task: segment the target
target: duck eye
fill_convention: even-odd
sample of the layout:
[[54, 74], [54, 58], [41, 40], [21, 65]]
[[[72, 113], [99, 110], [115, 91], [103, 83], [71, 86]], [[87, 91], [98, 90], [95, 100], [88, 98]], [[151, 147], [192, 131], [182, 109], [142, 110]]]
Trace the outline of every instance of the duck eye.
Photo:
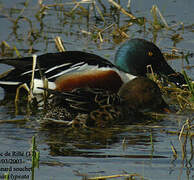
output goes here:
[[149, 51], [148, 54], [148, 56], [153, 56], [153, 52]]

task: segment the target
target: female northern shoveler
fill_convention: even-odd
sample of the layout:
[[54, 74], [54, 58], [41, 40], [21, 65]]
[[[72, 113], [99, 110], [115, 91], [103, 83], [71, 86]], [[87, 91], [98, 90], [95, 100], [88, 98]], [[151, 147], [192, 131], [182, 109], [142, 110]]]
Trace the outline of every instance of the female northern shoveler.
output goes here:
[[142, 112], [147, 111], [162, 111], [168, 109], [168, 106], [163, 99], [159, 88], [156, 83], [151, 80], [147, 78], [142, 77], [138, 77], [122, 85], [118, 93], [111, 93], [108, 91], [97, 89], [83, 88], [75, 89], [71, 91], [67, 92], [61, 92], [53, 90], [48, 90], [53, 96], [50, 103], [46, 114], [44, 118], [46, 121], [51, 123], [55, 122], [66, 124], [78, 124], [82, 123], [91, 126], [97, 126], [101, 127], [110, 126], [113, 124], [126, 122], [130, 124], [134, 121], [137, 121], [137, 118], [142, 118], [143, 116]]
[[[152, 43], [142, 39], [132, 39], [125, 42], [117, 51], [115, 57], [114, 64], [103, 58], [94, 54], [78, 51], [69, 51], [57, 53], [50, 53], [38, 56], [38, 60], [39, 68], [35, 68], [34, 91], [35, 93], [41, 91], [36, 87], [42, 87], [43, 83], [41, 79], [40, 72], [49, 80], [49, 89], [66, 90], [71, 90], [75, 88], [85, 87], [96, 88], [102, 88], [108, 90], [118, 91], [122, 84], [127, 82], [137, 76], [146, 76], [147, 71], [147, 65], [151, 65], [154, 72], [164, 77], [173, 82], [178, 86], [184, 84], [185, 82], [183, 75], [174, 71], [166, 62], [159, 48]], [[23, 57], [25, 58], [9, 59], [4, 59], [0, 60], [0, 63], [4, 63], [15, 67], [8, 73], [0, 78], [0, 86], [4, 87], [9, 92], [15, 90], [14, 87], [18, 87], [20, 84], [27, 83], [29, 84], [31, 80], [32, 68], [32, 57]]]

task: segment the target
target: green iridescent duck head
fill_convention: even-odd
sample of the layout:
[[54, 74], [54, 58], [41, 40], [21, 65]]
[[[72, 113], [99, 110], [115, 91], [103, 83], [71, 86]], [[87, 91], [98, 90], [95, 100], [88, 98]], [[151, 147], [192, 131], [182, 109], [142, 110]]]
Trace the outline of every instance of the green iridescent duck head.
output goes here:
[[179, 86], [186, 83], [183, 75], [179, 73], [177, 73], [169, 66], [160, 50], [154, 43], [147, 41], [143, 39], [131, 39], [122, 44], [118, 49], [115, 58], [114, 62], [116, 66], [120, 68], [122, 70], [130, 74], [137, 76], [143, 76], [145, 77], [148, 70], [147, 65], [151, 65], [154, 72], [160, 76], [166, 77], [169, 81], [173, 82], [177, 85]]

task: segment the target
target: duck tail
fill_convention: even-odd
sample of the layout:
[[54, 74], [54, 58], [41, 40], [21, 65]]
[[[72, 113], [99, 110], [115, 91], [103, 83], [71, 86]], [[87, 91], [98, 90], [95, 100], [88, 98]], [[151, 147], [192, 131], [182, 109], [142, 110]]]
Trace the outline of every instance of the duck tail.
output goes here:
[[30, 68], [32, 67], [33, 58], [31, 57], [23, 57], [25, 58], [21, 58], [5, 59], [0, 59], [0, 64], [4, 64], [12, 66], [16, 69], [19, 70], [26, 70], [27, 67], [31, 67]]
[[12, 67], [6, 67], [6, 68], [4, 72], [0, 72], [0, 86], [6, 90], [4, 91], [15, 92], [16, 88], [22, 83], [18, 77], [23, 73], [32, 69], [32, 57], [24, 57], [26, 58], [22, 58], [4, 59], [0, 59], [0, 61], [1, 67], [3, 63], [4, 64]]

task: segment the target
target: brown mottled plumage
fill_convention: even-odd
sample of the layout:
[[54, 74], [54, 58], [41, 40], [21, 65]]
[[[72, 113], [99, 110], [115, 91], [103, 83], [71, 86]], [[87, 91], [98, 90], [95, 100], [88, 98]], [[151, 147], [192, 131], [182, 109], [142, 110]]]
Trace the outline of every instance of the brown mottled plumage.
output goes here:
[[122, 105], [135, 110], [139, 111], [144, 110], [157, 110], [167, 106], [167, 105], [163, 99], [161, 93], [160, 89], [157, 85], [156, 83], [155, 83], [151, 80], [147, 78], [141, 77], [137, 78], [133, 79], [135, 80], [130, 81], [122, 86], [119, 91], [118, 94], [120, 97], [122, 101]]
[[[168, 106], [163, 99], [159, 88], [156, 83], [149, 79], [143, 77], [139, 77], [121, 86], [121, 87], [118, 93], [114, 93], [100, 89], [82, 88], [84, 89], [75, 89], [69, 92], [62, 92], [52, 91], [48, 90], [53, 96], [48, 113], [46, 114], [45, 119], [53, 119], [66, 122], [67, 120], [67, 124], [78, 124], [79, 121], [87, 125], [87, 126], [108, 127], [115, 124], [122, 124], [123, 122], [131, 124], [136, 119], [140, 119], [143, 115], [142, 111], [154, 111], [163, 110], [164, 108], [168, 108]], [[61, 119], [55, 109], [60, 109], [59, 112], [63, 114]], [[72, 120], [71, 122], [68, 120]]]

